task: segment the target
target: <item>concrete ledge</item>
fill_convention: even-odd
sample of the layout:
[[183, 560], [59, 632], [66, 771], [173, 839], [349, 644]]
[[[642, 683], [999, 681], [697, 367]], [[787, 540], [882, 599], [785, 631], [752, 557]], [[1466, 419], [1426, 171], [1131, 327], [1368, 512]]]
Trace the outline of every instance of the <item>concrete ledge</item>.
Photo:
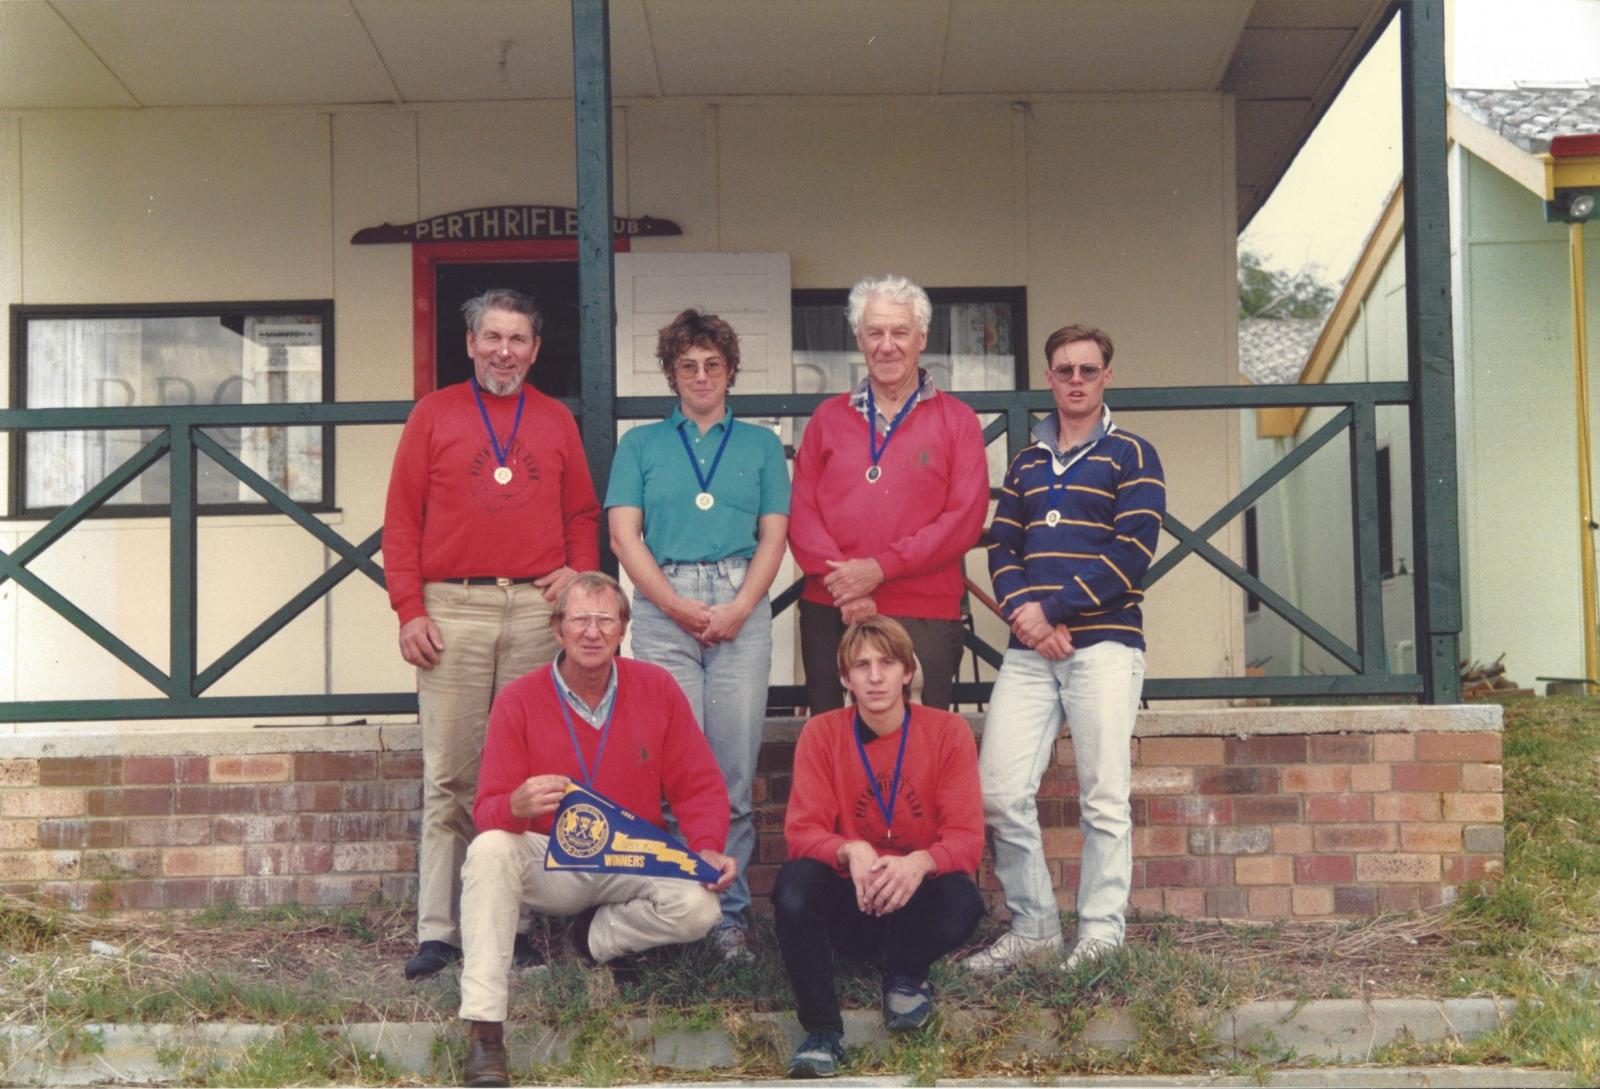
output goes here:
[[[1480, 1037], [1499, 1028], [1514, 1010], [1514, 1002], [1479, 998], [1440, 1001], [1408, 999], [1249, 1003], [1221, 1015], [1213, 1028], [1221, 1046], [1218, 1057], [1266, 1063], [1366, 1061], [1375, 1049], [1402, 1038], [1423, 1044]], [[280, 1026], [240, 1024], [154, 1025], [88, 1025], [55, 1035], [34, 1026], [0, 1026], [0, 1085], [92, 1085], [109, 1081], [151, 1084], [238, 1062], [247, 1048], [280, 1037]], [[785, 1061], [802, 1036], [791, 1012], [750, 1014], [742, 1030], [692, 1029], [635, 1019], [624, 1028], [631, 1043], [647, 1051], [650, 1064], [681, 1072], [726, 1070], [738, 1065], [740, 1054], [765, 1053], [776, 1062]], [[453, 1085], [449, 1044], [463, 1036], [457, 1024], [360, 1023], [337, 1028], [352, 1045], [386, 1060], [397, 1074]], [[1532, 1070], [1507, 1080], [1507, 1068], [1366, 1068], [1351, 1072], [1355, 1080], [1329, 1081], [1330, 1069], [1278, 1071], [1266, 1084], [1284, 1086], [1331, 1085], [1395, 1086], [1566, 1085], [1570, 1075]], [[526, 1072], [533, 1066], [569, 1060], [576, 1034], [535, 1024], [507, 1026], [514, 1071]], [[1121, 1051], [1138, 1039], [1138, 1026], [1126, 1009], [1102, 1009], [1070, 1046], [1074, 1050]], [[1046, 1010], [1016, 1033], [996, 1059], [1061, 1055], [1060, 1019]], [[1054, 1085], [1260, 1085], [1257, 1079], [1196, 1076], [1155, 1080], [1144, 1076], [1052, 1079]], [[882, 1049], [889, 1041], [876, 1010], [845, 1012], [846, 1039], [851, 1048]], [[982, 1018], [957, 1010], [943, 1024], [947, 1039], [976, 1039], [987, 1032]], [[977, 1085], [1037, 1085], [1037, 1079], [963, 1081]], [[906, 1085], [908, 1080], [892, 1076], [839, 1083]]]
[[[11, 733], [0, 733], [0, 759], [167, 755], [240, 755], [260, 753], [399, 751], [420, 749], [420, 728], [415, 721], [357, 725], [267, 725], [247, 726], [75, 723], [18, 725]], [[1503, 714], [1499, 705], [1384, 705], [1156, 710], [1140, 711], [1135, 737], [1245, 737], [1271, 735], [1364, 734], [1423, 732], [1502, 732]], [[806, 720], [797, 717], [768, 718], [764, 732], [764, 743], [793, 743]], [[972, 712], [964, 716], [981, 736], [984, 715]]]
[[[1025, 1086], [1102, 1087], [1106, 1089], [1137, 1089], [1149, 1086], [1174, 1087], [1267, 1087], [1271, 1089], [1459, 1089], [1501, 1089], [1512, 1086], [1540, 1089], [1574, 1085], [1572, 1074], [1535, 1068], [1439, 1066], [1415, 1067], [1356, 1067], [1326, 1067], [1314, 1070], [1274, 1070], [1258, 1076], [1098, 1076], [1033, 1079], [940, 1079], [933, 1083], [940, 1086]], [[910, 1084], [909, 1080], [889, 1082], [864, 1079], [853, 1084]], [[747, 1082], [752, 1085], [785, 1083]]]
[[202, 725], [181, 727], [125, 726], [98, 723], [20, 725], [15, 733], [0, 734], [0, 759], [141, 756], [211, 756], [309, 752], [368, 752], [420, 750], [420, 726], [414, 722], [378, 725], [269, 725], [249, 727]]
[[1141, 710], [1134, 736], [1248, 736], [1300, 734], [1440, 732], [1502, 732], [1504, 711], [1498, 704], [1437, 705], [1391, 705], [1385, 704], [1203, 709], [1199, 710]]
[[1232, 1045], [1236, 1055], [1252, 1054], [1266, 1062], [1287, 1062], [1301, 1057], [1348, 1062], [1368, 1062], [1374, 1050], [1401, 1038], [1422, 1042], [1476, 1038], [1497, 1029], [1515, 1008], [1512, 1002], [1499, 1003], [1491, 999], [1452, 999], [1440, 1001], [1418, 999], [1350, 1000], [1320, 1000], [1303, 1004], [1288, 1001], [1252, 1003], [1232, 1011], [1216, 1027], [1218, 1038]]

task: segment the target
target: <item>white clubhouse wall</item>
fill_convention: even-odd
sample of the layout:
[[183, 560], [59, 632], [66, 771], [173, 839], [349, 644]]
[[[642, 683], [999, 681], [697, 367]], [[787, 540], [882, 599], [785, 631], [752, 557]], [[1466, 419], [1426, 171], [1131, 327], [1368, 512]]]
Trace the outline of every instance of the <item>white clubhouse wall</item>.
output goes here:
[[[1256, 503], [1260, 578], [1351, 647], [1357, 645], [1348, 429], [1314, 454]], [[1405, 380], [1407, 367], [1404, 241], [1396, 244], [1338, 350], [1325, 381], [1330, 384]], [[1377, 447], [1389, 450], [1392, 486], [1393, 541], [1397, 573], [1383, 583], [1385, 649], [1393, 672], [1415, 672], [1413, 577], [1415, 566], [1411, 511], [1409, 427], [1403, 405], [1377, 408]], [[1345, 675], [1351, 671], [1336, 658], [1264, 605], [1244, 619], [1248, 661], [1259, 664], [1267, 675]], [[1339, 412], [1336, 408], [1309, 409], [1296, 435], [1287, 439], [1257, 439], [1254, 415], [1242, 418], [1245, 439], [1243, 467], [1246, 482], [1256, 478], [1308, 439]]]
[[[1508, 675], [1521, 685], [1544, 689], [1537, 677], [1580, 678], [1584, 669], [1571, 285], [1567, 226], [1544, 223], [1540, 199], [1460, 147], [1453, 151], [1453, 209], [1459, 266], [1455, 317], [1461, 410], [1460, 433], [1465, 615], [1463, 655], [1488, 662], [1505, 652]], [[1590, 426], [1600, 419], [1593, 360], [1600, 359], [1600, 240], [1592, 222], [1585, 233]], [[1600, 452], [1591, 449], [1591, 479], [1600, 478]]]
[[[894, 269], [931, 286], [1026, 285], [1032, 381], [1043, 384], [1039, 345], [1047, 331], [1073, 320], [1105, 326], [1118, 342], [1113, 378], [1122, 386], [1231, 384], [1236, 373], [1232, 101], [1223, 95], [1046, 96], [1025, 104], [1000, 98], [766, 99], [624, 103], [615, 110], [615, 196], [618, 215], [670, 217], [684, 227], [682, 238], [635, 240], [635, 251], [787, 252], [795, 288], [845, 287], [863, 274]], [[336, 312], [335, 380], [340, 401], [404, 399], [412, 392], [410, 248], [348, 244], [357, 229], [466, 207], [516, 202], [574, 204], [573, 115], [568, 101], [419, 108], [39, 112], [0, 116], [0, 305], [333, 298]], [[414, 682], [394, 651], [394, 621], [381, 592], [354, 577], [228, 676], [212, 694], [403, 690]], [[34, 570], [158, 665], [167, 665], [167, 532], [165, 520], [112, 518], [84, 523], [34, 563]], [[200, 662], [212, 659], [324, 568], [323, 547], [276, 515], [202, 519]], [[0, 587], [0, 699], [152, 696], [154, 692], [12, 583]], [[1242, 599], [1221, 576], [1191, 558], [1154, 589], [1148, 608], [1151, 676], [1212, 676], [1243, 672]], [[1237, 491], [1238, 429], [1233, 412], [1130, 414], [1121, 422], [1155, 441], [1167, 466], [1171, 510], [1193, 526]], [[397, 427], [343, 427], [337, 431], [337, 513], [326, 518], [354, 542], [378, 527]], [[0, 523], [0, 548], [15, 548], [38, 523]], [[1236, 526], [1218, 538], [1236, 556]]]
[[[1567, 226], [1544, 223], [1540, 199], [1459, 145], [1451, 150], [1453, 289], [1463, 601], [1462, 658], [1490, 663], [1503, 654], [1509, 677], [1522, 686], [1545, 690], [1539, 677], [1578, 678], [1584, 673], [1570, 278]], [[1262, 578], [1347, 642], [1354, 639], [1347, 443], [1336, 439], [1259, 502], [1258, 528]], [[1404, 243], [1391, 253], [1325, 379], [1328, 383], [1404, 380], [1407, 376]], [[1244, 621], [1249, 661], [1265, 660], [1267, 674], [1347, 673], [1341, 664], [1265, 608]], [[1396, 558], [1414, 572], [1408, 425], [1400, 407], [1378, 412], [1378, 442], [1391, 450]], [[1384, 583], [1386, 641], [1395, 670], [1414, 670], [1413, 623], [1413, 578], [1404, 574]], [[1334, 414], [1328, 409], [1314, 409], [1294, 440], [1255, 439], [1254, 419], [1245, 419], [1244, 479], [1253, 479]], [[1585, 237], [1589, 359], [1600, 358], [1600, 238]], [[1600, 393], [1591, 374], [1590, 421], [1600, 421]], [[1591, 475], [1600, 480], [1600, 450], [1591, 450]]]

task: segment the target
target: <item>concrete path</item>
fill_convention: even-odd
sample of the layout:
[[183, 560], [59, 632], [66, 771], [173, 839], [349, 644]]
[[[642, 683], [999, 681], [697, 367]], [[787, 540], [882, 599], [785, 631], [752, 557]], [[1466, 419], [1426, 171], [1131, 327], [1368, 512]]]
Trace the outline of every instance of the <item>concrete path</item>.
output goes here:
[[[1402, 1037], [1423, 1044], [1478, 1037], [1499, 1027], [1512, 1011], [1512, 1004], [1491, 999], [1334, 1001], [1248, 1003], [1223, 1015], [1213, 1029], [1227, 1059], [1262, 1067], [1366, 1062], [1377, 1049]], [[80, 1026], [69, 1036], [30, 1026], [0, 1026], [0, 1085], [155, 1084], [177, 1080], [186, 1071], [225, 1068], [237, 1062], [248, 1047], [276, 1039], [280, 1026], [239, 1024]], [[1251, 1076], [1107, 1077], [938, 1081], [939, 1085], [1174, 1086], [1282, 1086], [1463, 1087], [1572, 1085], [1570, 1073], [1495, 1067], [1323, 1067], [1268, 1070], [1265, 1083]], [[696, 1071], [710, 1073], [739, 1066], [741, 1054], [765, 1054], [771, 1062], [786, 1059], [800, 1035], [791, 1013], [751, 1014], [736, 1035], [719, 1029], [654, 1028], [641, 1019], [624, 1026], [630, 1044], [647, 1050], [652, 1066], [681, 1072], [688, 1084]], [[455, 1025], [384, 1023], [341, 1026], [339, 1030], [352, 1046], [384, 1059], [395, 1073], [451, 1084], [450, 1054], [459, 1050], [460, 1031]], [[511, 1025], [507, 1034], [515, 1069], [569, 1060], [573, 1055], [574, 1035], [538, 1025]], [[1126, 1009], [1104, 1010], [1074, 1039], [1072, 1047], [1118, 1051], [1138, 1039], [1138, 1029]], [[1059, 1022], [1042, 1011], [997, 1052], [997, 1061], [1060, 1054]], [[887, 1040], [876, 1010], [846, 1012], [846, 1042], [853, 1048], [874, 1048]], [[950, 1011], [944, 1029], [956, 1038], [983, 1031], [966, 1011]], [[835, 1080], [836, 1085], [910, 1085], [907, 1076]]]

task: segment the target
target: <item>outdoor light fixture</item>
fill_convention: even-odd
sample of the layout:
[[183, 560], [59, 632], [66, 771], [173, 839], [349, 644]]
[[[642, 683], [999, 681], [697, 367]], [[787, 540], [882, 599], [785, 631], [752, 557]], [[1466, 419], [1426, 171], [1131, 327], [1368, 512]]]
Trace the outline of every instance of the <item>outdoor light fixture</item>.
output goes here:
[[1595, 216], [1599, 189], [1591, 188], [1570, 188], [1557, 190], [1554, 200], [1545, 202], [1545, 222], [1581, 223]]

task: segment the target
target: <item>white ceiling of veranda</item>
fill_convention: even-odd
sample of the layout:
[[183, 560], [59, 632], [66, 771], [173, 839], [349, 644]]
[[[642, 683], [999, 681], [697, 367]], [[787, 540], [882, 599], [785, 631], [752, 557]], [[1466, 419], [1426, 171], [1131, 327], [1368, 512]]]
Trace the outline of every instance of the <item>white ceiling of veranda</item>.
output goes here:
[[[1255, 212], [1372, 38], [1391, 6], [1382, 0], [611, 0], [613, 93], [620, 100], [681, 96], [1054, 93], [1225, 91], [1236, 95], [1240, 223]], [[572, 74], [569, 0], [0, 0], [0, 110], [435, 103], [571, 97]]]

